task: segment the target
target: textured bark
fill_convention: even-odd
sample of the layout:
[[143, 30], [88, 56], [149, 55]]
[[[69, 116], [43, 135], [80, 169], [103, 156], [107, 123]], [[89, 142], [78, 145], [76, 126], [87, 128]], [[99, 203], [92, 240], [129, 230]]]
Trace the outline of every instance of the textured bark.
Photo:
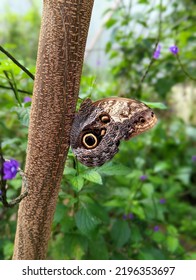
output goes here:
[[70, 130], [74, 114], [78, 95], [84, 52], [89, 25], [94, 0], [44, 0], [43, 7], [43, 11], [40, 35], [38, 51], [37, 66], [30, 119], [27, 154], [25, 171], [28, 177], [29, 193], [27, 197], [20, 203], [18, 214], [18, 218], [13, 259], [44, 259], [46, 255], [51, 226], [56, 204], [61, 179], [69, 145], [69, 138]]

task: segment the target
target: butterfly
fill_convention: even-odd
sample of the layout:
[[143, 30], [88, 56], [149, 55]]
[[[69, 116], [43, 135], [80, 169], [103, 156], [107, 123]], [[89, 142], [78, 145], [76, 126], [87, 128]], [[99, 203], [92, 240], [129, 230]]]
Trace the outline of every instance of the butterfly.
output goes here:
[[143, 103], [137, 100], [118, 97], [113, 98], [105, 98], [94, 102], [87, 98], [81, 105], [80, 109], [76, 114], [73, 123], [70, 136], [70, 144], [73, 152], [81, 163], [90, 167], [100, 166], [112, 159], [119, 149], [120, 140], [127, 140], [148, 130], [154, 126], [157, 121], [157, 119], [152, 109]]

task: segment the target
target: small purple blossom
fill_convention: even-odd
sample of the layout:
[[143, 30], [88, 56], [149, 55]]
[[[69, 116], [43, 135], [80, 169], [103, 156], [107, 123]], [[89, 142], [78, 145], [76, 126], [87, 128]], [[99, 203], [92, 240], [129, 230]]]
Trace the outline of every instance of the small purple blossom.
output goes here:
[[125, 215], [127, 214], [123, 214], [122, 219], [125, 220], [130, 219], [130, 220], [134, 219], [134, 217], [133, 213], [128, 213], [130, 214]]
[[170, 52], [174, 54], [175, 56], [179, 51], [179, 50], [177, 46], [174, 45], [169, 48]]
[[153, 227], [155, 228], [153, 229], [155, 233], [156, 232], [159, 231], [159, 226], [157, 225]]
[[192, 157], [192, 161], [196, 161], [196, 155], [193, 155]]
[[158, 44], [155, 51], [154, 52], [153, 57], [154, 59], [158, 59], [160, 55], [161, 50], [161, 46], [162, 45]]
[[3, 170], [4, 174], [3, 179], [5, 180], [9, 180], [13, 179], [16, 175], [18, 171], [19, 166], [19, 162], [18, 161], [14, 159], [10, 159], [9, 161], [5, 161], [3, 164]]
[[29, 96], [25, 96], [27, 97], [24, 97], [23, 102], [25, 103], [33, 101], [32, 100]]
[[166, 202], [167, 201], [163, 198], [162, 197], [159, 201], [160, 204], [165, 204]]
[[99, 66], [101, 65], [101, 60], [98, 58], [96, 62], [96, 65]]
[[147, 175], [141, 175], [140, 178], [141, 181], [145, 181], [147, 179]]
[[133, 218], [134, 220], [134, 216], [133, 213], [129, 213], [128, 216], [128, 218], [132, 220]]

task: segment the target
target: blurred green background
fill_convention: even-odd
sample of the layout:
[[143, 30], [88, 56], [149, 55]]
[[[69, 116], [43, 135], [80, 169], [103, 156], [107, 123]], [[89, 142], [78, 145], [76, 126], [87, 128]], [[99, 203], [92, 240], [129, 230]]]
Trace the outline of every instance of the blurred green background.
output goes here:
[[[196, 31], [195, 19], [196, 13], [196, 3], [190, 0], [158, 1], [137, 0], [131, 1], [104, 1], [103, 11], [98, 10], [99, 1], [95, 0], [92, 22], [87, 46], [80, 92], [81, 99], [89, 97], [94, 100], [111, 96], [120, 96], [138, 99], [142, 101], [160, 103], [155, 110], [158, 120], [157, 125], [148, 132], [120, 145], [120, 151], [112, 161], [99, 168], [87, 168], [79, 164], [76, 171], [73, 155], [70, 150], [65, 168], [49, 242], [47, 259], [196, 259], [196, 102], [195, 75]], [[31, 103], [24, 103], [24, 97], [32, 95], [33, 81], [24, 72], [0, 51], [0, 136], [4, 157], [17, 159], [23, 168], [25, 163], [28, 129], [28, 120]], [[0, 44], [34, 74], [40, 23], [40, 8], [37, 1], [19, 1], [16, 11], [7, 5], [3, 10], [1, 4], [0, 33]], [[0, 259], [11, 259], [13, 250], [14, 238], [16, 228], [17, 208], [7, 209], [0, 203]], [[21, 180], [18, 174], [15, 179], [8, 181], [8, 199], [12, 199], [20, 193]], [[161, 54], [157, 60], [152, 60], [154, 47], [158, 40], [161, 46]], [[169, 50], [170, 45], [177, 45], [179, 49], [179, 56], [173, 55]], [[22, 2], [28, 2], [26, 8], [19, 13]], [[11, 88], [10, 83], [14, 84], [16, 89], [15, 94]], [[142, 84], [141, 81], [148, 68], [147, 74]]]

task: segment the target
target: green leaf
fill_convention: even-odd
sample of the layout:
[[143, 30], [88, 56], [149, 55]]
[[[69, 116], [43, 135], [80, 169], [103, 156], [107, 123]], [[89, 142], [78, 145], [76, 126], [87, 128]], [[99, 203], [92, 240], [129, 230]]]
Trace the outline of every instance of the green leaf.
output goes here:
[[[60, 226], [60, 232], [63, 233], [68, 233], [72, 232], [75, 227], [75, 222], [74, 218], [67, 215], [67, 216], [64, 217], [64, 221], [63, 219]], [[58, 226], [59, 228], [59, 225]], [[55, 229], [54, 230], [55, 232]]]
[[102, 180], [101, 176], [98, 172], [94, 170], [89, 170], [91, 171], [87, 171], [86, 173], [81, 174], [82, 177], [87, 180], [91, 182], [96, 183], [102, 185]]
[[100, 221], [105, 222], [103, 223], [108, 223], [110, 219], [109, 220], [108, 214], [105, 208], [94, 201], [92, 202], [94, 203], [90, 203], [86, 204], [87, 207], [89, 212], [94, 216]]
[[141, 170], [142, 170], [142, 169], [146, 162], [144, 158], [138, 157], [135, 158], [135, 162], [136, 164], [138, 169]]
[[188, 253], [187, 253], [189, 257], [188, 259], [191, 260], [196, 260], [196, 252], [190, 252]]
[[131, 231], [127, 222], [123, 220], [119, 220], [115, 222], [112, 228], [111, 233], [112, 240], [115, 242], [116, 246], [117, 247], [121, 247], [126, 244], [129, 240], [130, 239]]
[[165, 104], [158, 102], [149, 102], [143, 101], [143, 103], [144, 103], [151, 108], [155, 108], [164, 110], [168, 108]]
[[63, 239], [61, 234], [56, 235], [52, 242], [51, 241], [51, 246], [54, 259], [81, 259], [85, 253], [86, 249], [87, 251], [88, 241], [86, 237], [79, 234], [72, 233], [70, 234], [65, 234]]
[[108, 29], [114, 25], [116, 25], [114, 24], [118, 21], [116, 19], [112, 18], [111, 18], [105, 23], [105, 27]]
[[[153, 248], [152, 246], [148, 246], [147, 244], [146, 248], [143, 248], [138, 255], [138, 259], [145, 260], [161, 260], [165, 259], [164, 252], [159, 249]], [[145, 244], [147, 243], [146, 241]]]
[[131, 235], [130, 239], [131, 237], [131, 242], [137, 245], [137, 244], [143, 240], [142, 234], [138, 226], [134, 225], [132, 225], [131, 228]]
[[173, 252], [171, 253], [175, 252], [178, 247], [179, 243], [179, 242], [178, 238], [172, 236], [168, 236], [166, 240], [167, 247], [168, 251]]
[[65, 205], [59, 204], [58, 203], [55, 211], [54, 220], [53, 222], [56, 223], [56, 224], [61, 222], [65, 216], [66, 214], [66, 209]]
[[139, 22], [142, 26], [147, 27], [148, 27], [147, 23], [145, 22], [147, 21], [139, 20], [138, 19], [138, 24]]
[[71, 176], [70, 181], [74, 189], [79, 192], [82, 188], [84, 185], [84, 181], [83, 177], [79, 175], [79, 176], [72, 177]]
[[167, 231], [169, 235], [177, 235], [178, 233], [177, 229], [172, 225], [168, 225], [167, 227]]
[[30, 107], [13, 107], [11, 111], [16, 112], [20, 121], [22, 124], [23, 125], [28, 127], [29, 123], [29, 117], [30, 111]]
[[96, 239], [90, 242], [89, 247], [90, 254], [93, 260], [106, 260], [110, 257], [109, 256], [107, 248], [106, 243], [102, 235], [98, 235]]
[[154, 192], [154, 188], [152, 184], [150, 183], [144, 183], [142, 187], [142, 193], [147, 197], [152, 196], [153, 192]]
[[86, 234], [93, 230], [100, 222], [100, 220], [95, 216], [91, 214], [89, 210], [85, 207], [83, 207], [77, 212], [75, 216], [76, 224], [78, 228], [82, 233]]
[[152, 238], [155, 242], [159, 244], [163, 242], [164, 242], [165, 238], [165, 234], [160, 231], [156, 231], [158, 232], [154, 232], [152, 236]]
[[137, 215], [140, 219], [144, 220], [145, 218], [145, 213], [143, 208], [137, 204], [135, 205], [133, 205], [132, 210], [133, 213]]
[[14, 246], [12, 242], [8, 241], [7, 242], [4, 247], [3, 249], [4, 255], [6, 257], [4, 257], [6, 260], [11, 258], [13, 253], [13, 246]]
[[112, 46], [112, 44], [109, 40], [109, 42], [107, 42], [105, 49], [106, 54], [107, 53], [111, 50]]
[[164, 161], [162, 162], [157, 162], [154, 168], [154, 172], [157, 173], [161, 172], [162, 171], [170, 169], [170, 164]]
[[143, 4], [149, 4], [149, 1], [147, 0], [139, 0], [138, 3]]
[[191, 172], [191, 168], [189, 167], [182, 167], [178, 169], [176, 173], [175, 177], [179, 180], [184, 184], [188, 186], [190, 182]]
[[62, 204], [57, 204], [53, 221], [53, 225], [52, 225], [54, 232], [56, 227], [60, 228], [60, 232], [66, 233], [71, 231], [74, 227], [75, 229], [75, 221], [73, 217], [69, 215], [68, 214], [68, 208], [66, 204], [66, 206]]
[[120, 164], [117, 165], [117, 164], [108, 163], [98, 168], [97, 169], [98, 172], [104, 175], [110, 176], [117, 175], [126, 175], [132, 172], [131, 171], [131, 170], [125, 166], [124, 166]]
[[71, 167], [65, 166], [63, 174], [66, 175], [76, 175], [77, 172], [75, 171], [77, 170]]

